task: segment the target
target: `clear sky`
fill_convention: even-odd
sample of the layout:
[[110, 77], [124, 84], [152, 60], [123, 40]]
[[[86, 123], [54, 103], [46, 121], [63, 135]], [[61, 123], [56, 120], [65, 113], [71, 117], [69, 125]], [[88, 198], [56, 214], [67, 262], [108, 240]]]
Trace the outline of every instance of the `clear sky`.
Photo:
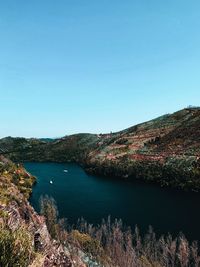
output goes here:
[[0, 136], [55, 137], [78, 132], [107, 132], [120, 130], [163, 114], [172, 112], [190, 105], [200, 105], [200, 0], [194, 0], [58, 0], [1, 0], [0, 5], [0, 111], [1, 117]]

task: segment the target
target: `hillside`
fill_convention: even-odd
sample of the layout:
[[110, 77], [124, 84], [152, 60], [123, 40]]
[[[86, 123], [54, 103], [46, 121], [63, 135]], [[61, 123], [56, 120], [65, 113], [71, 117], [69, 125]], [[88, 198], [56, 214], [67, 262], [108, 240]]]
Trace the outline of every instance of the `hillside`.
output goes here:
[[57, 162], [76, 161], [78, 162], [87, 155], [88, 151], [95, 148], [98, 141], [98, 136], [93, 134], [77, 134], [63, 137], [58, 139], [56, 139], [50, 142], [45, 139], [39, 139], [31, 138], [31, 139], [7, 137], [0, 139], [0, 154], [5, 155], [14, 161], [18, 162], [29, 161], [53, 161]]
[[196, 191], [200, 189], [200, 108], [187, 108], [174, 113], [165, 115], [150, 121], [137, 125], [116, 133], [96, 135], [92, 134], [78, 134], [64, 137], [50, 142], [44, 140], [36, 139], [14, 138], [8, 137], [0, 140], [0, 151], [16, 162], [31, 161], [53, 161], [60, 162], [75, 161], [81, 163], [88, 172], [110, 176], [122, 177], [131, 179], [135, 178], [158, 183], [164, 186], [172, 186]]
[[87, 158], [86, 163], [89, 172], [101, 174], [119, 176], [127, 178], [136, 178], [160, 183], [163, 186], [173, 186], [186, 189], [199, 190], [200, 186], [200, 108], [189, 108], [171, 114], [165, 115], [156, 119], [140, 124], [115, 134], [100, 144], [98, 148], [90, 152]]
[[[35, 267], [50, 266], [48, 267], [55, 266], [72, 267], [72, 258], [70, 254], [65, 252], [63, 246], [52, 239], [49, 233], [43, 216], [38, 215], [30, 205], [28, 201], [35, 178], [26, 171], [22, 166], [13, 164], [11, 161], [0, 155], [0, 256], [0, 266], [10, 266], [14, 267], [17, 266], [26, 267], [30, 264]], [[77, 256], [77, 265], [74, 266], [84, 266], [79, 258]]]

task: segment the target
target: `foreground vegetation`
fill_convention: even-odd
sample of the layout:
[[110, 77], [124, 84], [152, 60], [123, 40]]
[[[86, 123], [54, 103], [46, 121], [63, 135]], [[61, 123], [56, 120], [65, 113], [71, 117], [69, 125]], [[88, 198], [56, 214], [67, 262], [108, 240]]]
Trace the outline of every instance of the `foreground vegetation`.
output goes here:
[[0, 225], [0, 266], [3, 267], [15, 267], [19, 266], [22, 267], [27, 267], [34, 257], [35, 257], [36, 253], [33, 246], [32, 242], [32, 238], [31, 234], [26, 228], [22, 226], [12, 231], [5, 223], [1, 222]]
[[78, 220], [77, 224], [72, 226], [67, 224], [67, 221], [63, 219], [59, 220], [57, 219], [58, 211], [54, 200], [46, 196], [41, 201], [42, 213], [46, 215], [48, 229], [55, 239], [62, 243], [69, 248], [71, 248], [71, 253], [77, 253], [78, 250], [84, 251], [93, 261], [99, 264], [99, 266], [126, 267], [200, 267], [200, 259], [199, 250], [197, 242], [189, 243], [182, 233], [176, 238], [174, 238], [170, 235], [157, 238], [151, 226], [146, 235], [142, 238], [137, 227], [133, 233], [130, 228], [125, 228], [121, 220], [116, 220], [112, 223], [110, 219], [104, 220], [103, 219], [101, 224], [97, 226], [90, 225], [83, 219]]
[[[115, 220], [113, 223], [109, 217], [107, 220], [102, 220], [101, 224], [96, 226], [89, 224], [83, 219], [78, 220], [77, 225], [72, 225], [68, 224], [66, 219], [59, 219], [57, 207], [54, 199], [47, 196], [41, 198], [41, 214], [45, 217], [46, 225], [56, 247], [64, 247], [71, 259], [78, 257], [84, 262], [86, 266], [95, 267], [191, 267], [200, 267], [200, 261], [199, 248], [197, 242], [189, 243], [182, 233], [174, 239], [171, 235], [158, 237], [157, 238], [151, 226], [145, 236], [141, 236], [137, 227], [133, 232], [130, 228], [124, 227], [121, 220]], [[42, 250], [42, 244], [30, 228], [30, 224], [24, 221], [20, 222], [16, 214], [9, 214], [10, 209], [0, 209], [0, 267], [21, 267], [34, 266], [43, 267], [45, 254]], [[37, 258], [42, 259], [41, 264], [36, 266]], [[72, 266], [70, 262], [68, 265], [57, 264], [57, 266]], [[14, 201], [9, 202], [9, 205], [14, 205], [17, 195]], [[19, 198], [19, 206], [23, 199]], [[0, 208], [9, 206], [4, 204]], [[45, 266], [55, 266], [46, 264]], [[74, 265], [79, 267], [84, 265]], [[40, 229], [41, 224], [37, 225]]]
[[[53, 243], [46, 226], [44, 218], [36, 213], [29, 203], [28, 200], [32, 190], [32, 186], [36, 179], [31, 175], [19, 164], [15, 164], [1, 155], [0, 156], [0, 267], [40, 267], [45, 266], [51, 267], [55, 266], [66, 267], [71, 267], [71, 260], [66, 255], [63, 250], [63, 247], [59, 245], [59, 241]], [[77, 264], [73, 267], [77, 267], [82, 266]]]

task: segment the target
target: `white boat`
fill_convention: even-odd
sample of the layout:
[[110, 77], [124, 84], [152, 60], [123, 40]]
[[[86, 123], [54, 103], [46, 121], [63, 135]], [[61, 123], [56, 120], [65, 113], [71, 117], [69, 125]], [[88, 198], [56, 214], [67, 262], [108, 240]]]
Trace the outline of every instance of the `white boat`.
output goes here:
[[49, 183], [52, 184], [53, 184], [53, 181], [51, 179]]
[[65, 170], [63, 171], [67, 173], [68, 171], [69, 170]]

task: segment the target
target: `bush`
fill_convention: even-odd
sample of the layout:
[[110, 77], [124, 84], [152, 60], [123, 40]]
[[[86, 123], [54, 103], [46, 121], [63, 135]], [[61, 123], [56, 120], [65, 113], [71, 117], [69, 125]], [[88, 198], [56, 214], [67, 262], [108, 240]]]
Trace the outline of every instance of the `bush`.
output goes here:
[[32, 257], [33, 259], [34, 253], [32, 243], [32, 238], [30, 234], [25, 228], [21, 227], [15, 231], [11, 231], [7, 226], [2, 223], [0, 225], [0, 266], [11, 267], [26, 267], [30, 264]]
[[99, 255], [101, 249], [100, 242], [96, 239], [93, 238], [88, 234], [81, 233], [77, 230], [73, 230], [70, 235], [73, 241], [78, 244], [83, 251], [90, 254], [94, 256], [94, 255], [98, 256], [98, 253]]

